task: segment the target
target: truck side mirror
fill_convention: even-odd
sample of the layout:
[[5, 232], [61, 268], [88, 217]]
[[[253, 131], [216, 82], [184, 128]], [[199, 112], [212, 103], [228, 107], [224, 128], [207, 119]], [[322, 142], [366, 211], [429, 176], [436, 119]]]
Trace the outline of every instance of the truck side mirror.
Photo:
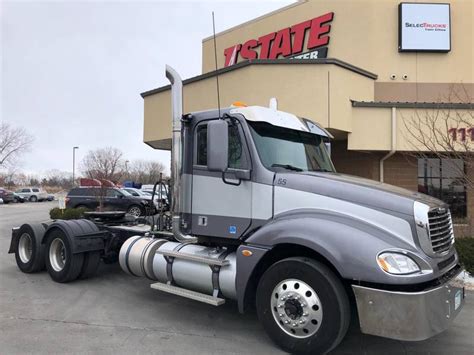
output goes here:
[[207, 139], [207, 165], [209, 170], [212, 171], [225, 172], [228, 167], [228, 123], [221, 119], [208, 122]]

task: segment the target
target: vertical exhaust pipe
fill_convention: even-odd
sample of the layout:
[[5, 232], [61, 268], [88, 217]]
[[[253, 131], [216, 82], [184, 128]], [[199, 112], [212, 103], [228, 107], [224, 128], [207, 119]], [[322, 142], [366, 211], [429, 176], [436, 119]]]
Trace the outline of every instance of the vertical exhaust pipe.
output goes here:
[[182, 127], [181, 120], [183, 112], [183, 89], [182, 80], [179, 74], [170, 66], [166, 64], [166, 76], [171, 84], [171, 101], [172, 105], [171, 109], [172, 117], [172, 140], [171, 163], [171, 179], [173, 184], [172, 191], [171, 209], [172, 213], [172, 229], [174, 237], [177, 241], [184, 243], [197, 243], [197, 238], [193, 236], [181, 233], [181, 216], [182, 202], [185, 196], [191, 192], [187, 190], [182, 182], [182, 138], [181, 129]]

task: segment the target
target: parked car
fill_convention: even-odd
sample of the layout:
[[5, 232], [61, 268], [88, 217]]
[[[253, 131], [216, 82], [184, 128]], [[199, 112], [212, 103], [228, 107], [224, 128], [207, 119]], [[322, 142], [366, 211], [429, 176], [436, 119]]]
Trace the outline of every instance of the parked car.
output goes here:
[[3, 201], [4, 204], [7, 204], [11, 202], [14, 202], [14, 196], [13, 192], [3, 188], [0, 188], [0, 197]]
[[130, 187], [123, 187], [122, 190], [124, 190], [131, 194], [131, 195], [136, 196], [142, 196], [147, 197], [145, 196], [150, 196], [150, 195], [146, 193], [139, 189]]
[[15, 192], [13, 193], [14, 197], [14, 201], [17, 203], [24, 203], [26, 200], [27, 199], [21, 196]]
[[36, 187], [25, 187], [27, 188], [22, 188], [17, 190], [16, 193], [20, 196], [31, 202], [43, 201], [47, 200], [48, 195], [45, 191], [40, 188]]
[[[161, 198], [165, 199], [168, 204], [168, 194], [169, 190], [168, 189], [168, 185], [164, 182], [161, 186], [157, 186], [155, 193], [157, 195]], [[154, 185], [150, 184], [151, 185], [142, 185], [141, 189], [139, 190], [147, 194], [152, 195]]]
[[[136, 197], [140, 197], [151, 200], [152, 196], [152, 192], [148, 191], [144, 191], [136, 188], [124, 187], [125, 188], [121, 188], [126, 191], [132, 195]], [[166, 195], [163, 194], [163, 199], [158, 192], [158, 191], [155, 194], [154, 199], [154, 203], [156, 208], [159, 209], [160, 207], [160, 198], [163, 205], [163, 210], [165, 211], [169, 210], [169, 205], [167, 200]]]
[[100, 195], [104, 193], [103, 200], [104, 207], [108, 210], [126, 211], [128, 213], [137, 217], [151, 213], [156, 213], [156, 209], [150, 198], [145, 198], [142, 196], [137, 197], [132, 195], [123, 189], [109, 187], [103, 190], [97, 187], [77, 187], [69, 191], [66, 198], [66, 208], [87, 208], [95, 211], [99, 205]]
[[53, 201], [55, 200], [55, 196], [51, 194], [48, 194], [46, 199], [48, 200], [46, 201]]

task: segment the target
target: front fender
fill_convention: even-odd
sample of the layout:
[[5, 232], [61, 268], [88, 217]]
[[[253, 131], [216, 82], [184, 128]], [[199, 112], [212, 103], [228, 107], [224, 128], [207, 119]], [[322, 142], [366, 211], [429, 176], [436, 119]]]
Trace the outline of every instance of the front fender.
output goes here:
[[411, 235], [411, 229], [409, 223], [402, 219], [398, 219], [400, 224], [406, 223], [406, 233], [410, 234], [402, 238], [365, 221], [337, 213], [325, 211], [318, 211], [300, 210], [283, 214], [277, 217], [271, 222], [261, 228], [246, 240], [247, 245], [259, 246], [269, 249], [281, 244], [288, 244], [299, 245], [311, 249], [327, 259], [344, 279], [383, 284], [411, 284], [424, 282], [432, 279], [433, 275], [429, 273], [418, 274], [414, 276], [398, 276], [390, 275], [382, 271], [377, 264], [376, 257], [382, 250], [393, 249], [400, 249], [408, 251], [422, 267], [431, 268], [427, 258], [419, 253]]

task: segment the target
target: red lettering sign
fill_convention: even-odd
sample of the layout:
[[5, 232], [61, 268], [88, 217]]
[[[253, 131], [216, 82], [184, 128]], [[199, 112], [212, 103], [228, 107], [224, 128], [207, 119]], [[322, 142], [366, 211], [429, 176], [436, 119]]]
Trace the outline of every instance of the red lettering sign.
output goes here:
[[303, 49], [307, 32], [309, 32], [307, 44], [307, 50], [311, 50], [316, 48], [328, 46], [330, 38], [329, 34], [331, 27], [330, 23], [334, 17], [334, 13], [330, 12], [321, 16], [294, 25], [266, 35], [262, 36], [257, 39], [251, 39], [242, 44], [237, 44], [224, 50], [224, 54], [225, 60], [224, 65], [225, 67], [233, 65], [238, 62], [239, 56], [243, 59], [247, 60], [258, 59], [277, 59], [280, 57], [289, 57], [303, 52]]
[[242, 46], [242, 48], [240, 53], [243, 59], [255, 59], [258, 57], [258, 53], [254, 50], [259, 45], [257, 40], [253, 40], [246, 41]]
[[270, 34], [263, 36], [259, 38], [258, 43], [261, 47], [260, 52], [260, 59], [267, 59], [269, 54], [270, 46], [271, 41], [275, 38], [275, 33], [270, 33]]
[[293, 34], [293, 39], [292, 54], [297, 54], [302, 52], [303, 50], [303, 45], [304, 43], [306, 30], [311, 27], [311, 20], [309, 20], [298, 24], [291, 27], [291, 31]]
[[326, 24], [332, 20], [334, 15], [333, 13], [328, 13], [324, 15], [316, 18], [312, 20], [310, 34], [308, 42], [308, 49], [316, 48], [327, 45], [329, 42], [329, 36], [323, 36], [330, 32], [330, 25]]

